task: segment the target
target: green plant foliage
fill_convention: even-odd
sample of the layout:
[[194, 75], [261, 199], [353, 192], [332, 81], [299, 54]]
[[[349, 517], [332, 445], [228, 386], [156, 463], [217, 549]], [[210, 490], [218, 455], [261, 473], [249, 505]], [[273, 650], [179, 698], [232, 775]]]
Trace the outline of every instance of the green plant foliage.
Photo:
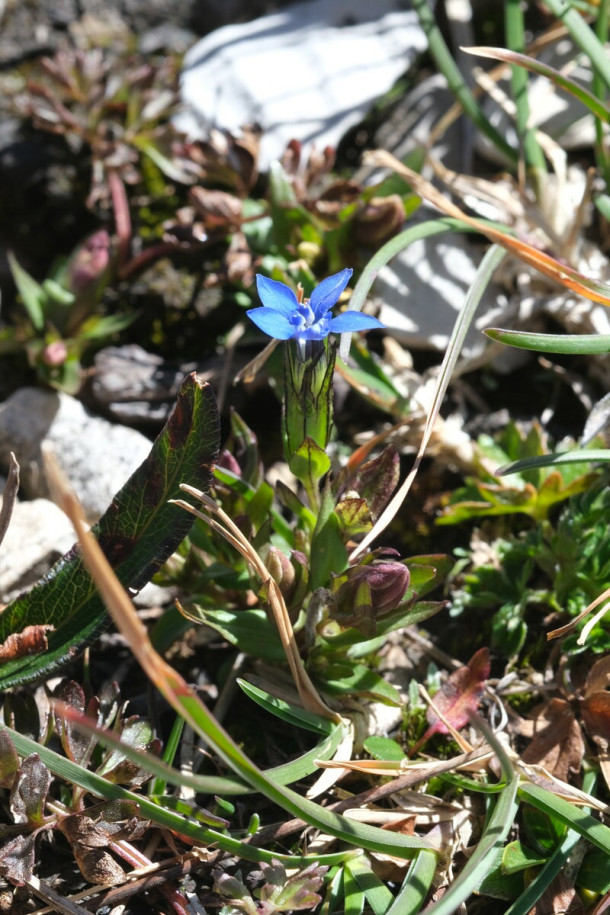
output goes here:
[[[154, 445], [149, 456], [116, 496], [107, 512], [94, 528], [94, 532], [124, 586], [138, 591], [180, 544], [191, 528], [191, 517], [167, 502], [169, 498], [180, 495], [179, 485], [185, 476], [197, 480], [204, 489], [209, 485], [218, 447], [218, 417], [211, 388], [193, 373], [183, 382], [174, 411]], [[106, 621], [106, 611], [77, 549], [73, 549], [30, 591], [7, 606], [0, 617], [0, 643], [30, 627], [49, 627], [46, 650], [4, 661], [0, 669], [0, 689], [48, 676], [92, 640]]]
[[537, 521], [545, 520], [554, 506], [574, 495], [588, 489], [598, 476], [585, 461], [526, 468], [521, 473], [512, 473], [507, 478], [491, 473], [489, 467], [538, 457], [542, 459], [549, 454], [546, 438], [538, 424], [534, 423], [529, 431], [525, 432], [514, 423], [510, 422], [497, 441], [488, 436], [481, 436], [478, 441], [480, 477], [468, 479], [466, 485], [453, 493], [449, 504], [437, 521], [438, 524], [452, 524], [483, 517], [517, 514], [525, 514]]
[[[610, 492], [604, 475], [588, 491], [569, 499], [554, 522], [548, 522], [511, 536], [500, 536], [489, 544], [489, 559], [473, 567], [463, 566], [460, 575], [461, 583], [452, 596], [452, 614], [457, 615], [474, 611], [491, 610], [490, 622], [493, 646], [507, 657], [516, 657], [524, 648], [530, 625], [539, 635], [542, 618], [551, 611], [557, 620], [576, 616], [610, 585], [610, 551], [606, 530], [607, 514], [610, 509]], [[602, 620], [593, 630], [587, 642], [589, 649], [597, 652], [606, 651], [610, 646], [610, 633]], [[570, 636], [566, 646], [573, 652], [577, 651], [576, 635]], [[467, 558], [470, 552], [460, 550], [461, 557]]]

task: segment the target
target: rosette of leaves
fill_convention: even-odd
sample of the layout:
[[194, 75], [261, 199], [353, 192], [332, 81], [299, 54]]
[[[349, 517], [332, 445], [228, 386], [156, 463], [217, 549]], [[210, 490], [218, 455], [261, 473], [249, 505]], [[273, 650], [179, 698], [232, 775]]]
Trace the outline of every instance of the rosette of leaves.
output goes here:
[[82, 371], [80, 361], [86, 350], [128, 326], [136, 315], [128, 314], [105, 315], [100, 313], [102, 299], [109, 283], [115, 272], [115, 252], [107, 230], [101, 229], [79, 244], [68, 259], [56, 263], [47, 278], [40, 283], [25, 270], [13, 255], [9, 253], [9, 264], [19, 297], [19, 302], [10, 325], [0, 329], [0, 354], [25, 350], [29, 364], [46, 384], [73, 394], [80, 388]]
[[[582, 612], [596, 597], [610, 586], [610, 547], [606, 536], [607, 513], [610, 508], [610, 493], [605, 477], [586, 492], [570, 498], [562, 508], [555, 522], [548, 521], [532, 529], [513, 535], [481, 538], [467, 550], [460, 550], [458, 585], [452, 595], [452, 614], [473, 614], [483, 610], [489, 623], [483, 622], [482, 637], [487, 638], [487, 625], [491, 626], [492, 646], [506, 657], [513, 658], [522, 654], [526, 646], [530, 658], [542, 644], [547, 630]], [[587, 638], [587, 647], [594, 652], [607, 651], [610, 647], [608, 624], [601, 619]], [[564, 649], [574, 656], [583, 649], [576, 644], [578, 629], [564, 641]]]
[[178, 58], [170, 56], [155, 59], [130, 53], [114, 56], [99, 48], [84, 50], [65, 47], [51, 57], [43, 57], [16, 102], [19, 112], [32, 120], [35, 127], [64, 137], [73, 153], [89, 156], [91, 164], [91, 187], [87, 206], [107, 206], [110, 198], [108, 175], [113, 172], [126, 184], [135, 184], [141, 181], [146, 169], [145, 158], [171, 180], [191, 182], [191, 174], [173, 158], [172, 143], [178, 136], [170, 121], [177, 104]]
[[[121, 800], [92, 803], [85, 790], [54, 778], [36, 752], [20, 760], [7, 731], [0, 732], [0, 786], [7, 792], [12, 824], [3, 826], [0, 842], [0, 871], [12, 884], [20, 886], [29, 882], [41, 858], [40, 843], [48, 842], [58, 830], [68, 840], [76, 863], [83, 877], [92, 884], [112, 884], [125, 880], [125, 872], [118, 860], [121, 840], [135, 841], [145, 834], [150, 823], [139, 815], [137, 803]], [[105, 750], [94, 738], [86, 737], [76, 731], [56, 713], [49, 721], [40, 721], [36, 704], [31, 698], [23, 700], [13, 695], [6, 698], [4, 706], [4, 720], [21, 733], [33, 734], [42, 746], [58, 741], [67, 759], [117, 784], [139, 789], [151, 776], [128, 759], [117, 749]], [[117, 684], [111, 684], [95, 696], [88, 696], [80, 685], [72, 681], [65, 681], [54, 691], [53, 698], [93, 718], [100, 727], [111, 727], [127, 746], [158, 755], [161, 746], [147, 721], [134, 715], [126, 715]]]

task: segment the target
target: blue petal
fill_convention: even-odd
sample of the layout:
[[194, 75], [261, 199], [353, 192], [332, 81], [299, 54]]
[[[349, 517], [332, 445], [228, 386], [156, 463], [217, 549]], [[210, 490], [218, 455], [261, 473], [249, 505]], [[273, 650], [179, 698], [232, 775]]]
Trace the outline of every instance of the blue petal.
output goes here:
[[335, 333], [355, 332], [359, 331], [386, 327], [377, 318], [357, 311], [347, 311], [331, 319], [330, 326], [330, 330]]
[[265, 307], [259, 307], [246, 312], [249, 318], [266, 334], [279, 340], [287, 340], [293, 337], [295, 333], [295, 328], [286, 317], [273, 308]]
[[281, 282], [272, 280], [257, 273], [256, 280], [258, 293], [263, 305], [278, 312], [288, 318], [297, 309], [298, 305], [297, 299], [293, 290], [285, 284]]
[[353, 271], [351, 268], [346, 268], [339, 273], [328, 277], [315, 287], [311, 295], [310, 304], [318, 320], [336, 303], [352, 275]]

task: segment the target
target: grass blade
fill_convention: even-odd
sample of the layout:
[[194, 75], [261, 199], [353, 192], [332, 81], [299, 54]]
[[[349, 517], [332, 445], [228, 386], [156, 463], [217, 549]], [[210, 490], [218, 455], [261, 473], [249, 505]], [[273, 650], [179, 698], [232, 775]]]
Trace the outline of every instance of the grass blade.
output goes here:
[[592, 816], [564, 799], [537, 785], [528, 782], [520, 784], [518, 792], [519, 798], [551, 816], [556, 818], [564, 823], [572, 830], [582, 836], [588, 841], [610, 855], [610, 829]]
[[523, 459], [501, 467], [494, 472], [501, 476], [544, 467], [568, 464], [598, 462], [610, 462], [610, 449], [583, 449], [581, 450], [543, 455]]
[[465, 48], [463, 50], [474, 55], [491, 59], [507, 62], [549, 79], [559, 88], [567, 92], [584, 104], [595, 117], [607, 124], [610, 120], [610, 111], [599, 99], [585, 88], [552, 67], [526, 55], [512, 50], [482, 46]]
[[421, 851], [413, 862], [399, 892], [396, 897], [392, 906], [387, 910], [386, 915], [418, 915], [422, 910], [433, 881], [437, 864], [435, 855], [427, 851]]
[[495, 270], [505, 256], [505, 252], [493, 245], [487, 252], [482, 261], [456, 320], [441, 367], [432, 406], [427, 417], [422, 439], [413, 468], [397, 492], [382, 513], [371, 530], [350, 557], [351, 561], [366, 550], [370, 544], [387, 526], [393, 519], [407, 495], [418, 470], [426, 449], [444, 397], [461, 350], [462, 344], [484, 291], [490, 281]]
[[590, 334], [550, 334], [511, 330], [499, 328], [488, 328], [483, 332], [492, 340], [515, 347], [528, 350], [552, 353], [579, 354], [597, 354], [610, 352], [610, 335]]

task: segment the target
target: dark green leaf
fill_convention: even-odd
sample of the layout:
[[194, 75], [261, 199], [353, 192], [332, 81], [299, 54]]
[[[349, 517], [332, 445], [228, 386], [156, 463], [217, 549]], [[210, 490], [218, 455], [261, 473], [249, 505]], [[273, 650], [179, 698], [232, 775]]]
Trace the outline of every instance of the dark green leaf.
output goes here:
[[[201, 489], [208, 489], [218, 446], [218, 417], [211, 388], [193, 373], [183, 381], [173, 412], [147, 458], [115, 497], [110, 507], [93, 530], [121, 582], [135, 592], [141, 588], [175, 550], [191, 528], [192, 516], [167, 500], [182, 497], [179, 483], [186, 482]], [[48, 634], [48, 651], [6, 663], [0, 668], [0, 689], [37, 679], [57, 669], [93, 639], [105, 623], [106, 610], [82, 561], [79, 550], [75, 547], [30, 591], [7, 606], [0, 617], [0, 643], [13, 633], [33, 624], [51, 624], [56, 628]]]

